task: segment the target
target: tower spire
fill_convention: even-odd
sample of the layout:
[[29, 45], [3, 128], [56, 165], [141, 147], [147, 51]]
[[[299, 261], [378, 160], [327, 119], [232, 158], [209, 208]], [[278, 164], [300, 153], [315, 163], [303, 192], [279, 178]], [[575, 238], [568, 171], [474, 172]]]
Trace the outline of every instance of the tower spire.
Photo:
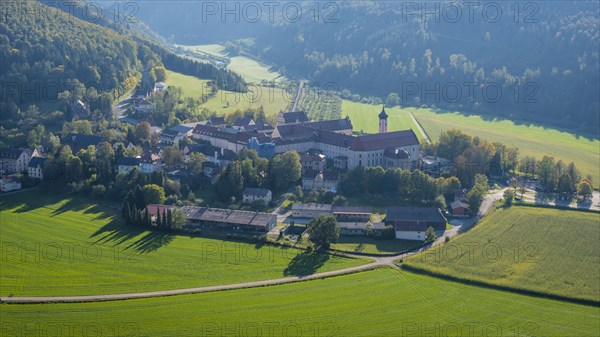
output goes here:
[[388, 115], [385, 111], [385, 105], [383, 105], [382, 110], [379, 115], [379, 133], [387, 133], [387, 121]]

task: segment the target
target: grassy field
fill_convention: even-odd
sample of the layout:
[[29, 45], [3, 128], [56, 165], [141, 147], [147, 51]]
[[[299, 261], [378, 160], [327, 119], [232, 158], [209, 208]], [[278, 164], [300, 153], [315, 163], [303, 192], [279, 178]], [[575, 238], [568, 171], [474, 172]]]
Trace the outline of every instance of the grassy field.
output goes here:
[[[234, 56], [230, 58], [230, 62], [226, 68], [239, 74], [248, 82], [255, 83], [259, 83], [264, 80], [267, 81], [284, 81], [287, 79], [279, 73], [271, 70], [268, 66], [264, 64], [245, 56]], [[186, 49], [193, 50], [220, 57], [230, 57], [226, 51], [224, 46], [217, 44], [210, 44], [208, 45], [184, 46], [180, 46], [181, 48]]]
[[598, 166], [600, 159], [600, 140], [596, 139], [592, 140], [559, 130], [537, 126], [520, 125], [508, 120], [487, 120], [479, 116], [467, 116], [457, 113], [437, 113], [429, 109], [409, 108], [432, 140], [438, 140], [441, 131], [454, 128], [459, 129], [472, 136], [477, 136], [492, 141], [499, 141], [509, 146], [517, 146], [520, 150], [520, 156], [530, 155], [534, 156], [539, 160], [545, 155], [550, 155], [568, 162], [573, 161], [582, 172], [584, 176], [588, 174], [592, 176], [596, 186], [600, 180], [600, 173]]
[[241, 75], [247, 82], [258, 83], [264, 80], [269, 81], [285, 81], [286, 79], [282, 75], [275, 71], [273, 71], [266, 65], [244, 56], [236, 56], [231, 58], [227, 68]]
[[202, 106], [212, 111], [216, 111], [218, 115], [237, 110], [244, 110], [248, 108], [257, 108], [263, 106], [266, 116], [274, 120], [276, 119], [276, 115], [281, 111], [285, 111], [292, 104], [293, 96], [289, 97], [283, 89], [269, 87], [251, 86], [252, 93], [236, 93], [228, 91], [219, 90], [216, 95], [212, 97], [205, 103]]
[[342, 251], [373, 254], [391, 254], [400, 253], [404, 251], [422, 246], [422, 242], [410, 240], [400, 240], [390, 239], [392, 240], [378, 239], [361, 236], [341, 236], [337, 243], [332, 245], [332, 248]]
[[182, 93], [183, 97], [189, 97], [198, 99], [209, 94], [209, 88], [205, 85], [210, 80], [205, 80], [175, 72], [168, 70], [167, 85], [182, 88]]
[[563, 296], [600, 301], [600, 247], [598, 243], [600, 239], [599, 214], [543, 208], [523, 207], [514, 206], [508, 209], [500, 208], [473, 229], [446, 244], [406, 260], [406, 264], [442, 274], [499, 285]]
[[71, 328], [69, 335], [81, 335], [94, 329], [96, 335], [111, 336], [120, 335], [219, 336], [227, 335], [244, 336], [561, 336], [597, 336], [600, 321], [598, 308], [531, 297], [466, 285], [390, 269], [381, 269], [362, 273], [321, 280], [269, 287], [173, 297], [100, 303], [25, 305], [1, 305], [4, 329], [20, 336], [28, 326], [27, 333], [52, 327]]
[[123, 226], [118, 211], [87, 203], [80, 199], [65, 199], [32, 191], [0, 197], [0, 235], [2, 242], [2, 259], [0, 263], [0, 292], [1, 296], [70, 295], [107, 294], [172, 289], [233, 283], [305, 274], [362, 264], [368, 261], [319, 254], [300, 254], [299, 250], [291, 250], [274, 246], [178, 235]]
[[[354, 131], [362, 131], [366, 133], [378, 133], [379, 121], [378, 116], [381, 111], [382, 107], [369, 104], [353, 102], [346, 100], [342, 100], [342, 117], [349, 116], [352, 122]], [[422, 140], [423, 138], [417, 127], [405, 110], [398, 107], [393, 108], [386, 108], [386, 112], [388, 115], [388, 131], [396, 131], [409, 129], [413, 129], [419, 140]]]

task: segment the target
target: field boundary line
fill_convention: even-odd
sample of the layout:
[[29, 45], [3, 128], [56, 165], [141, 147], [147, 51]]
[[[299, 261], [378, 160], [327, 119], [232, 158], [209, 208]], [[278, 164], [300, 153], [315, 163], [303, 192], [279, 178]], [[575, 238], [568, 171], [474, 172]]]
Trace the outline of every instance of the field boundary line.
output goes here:
[[431, 140], [429, 136], [420, 123], [411, 111], [407, 111], [408, 114], [411, 118], [426, 142], [428, 143], [426, 144], [431, 144]]

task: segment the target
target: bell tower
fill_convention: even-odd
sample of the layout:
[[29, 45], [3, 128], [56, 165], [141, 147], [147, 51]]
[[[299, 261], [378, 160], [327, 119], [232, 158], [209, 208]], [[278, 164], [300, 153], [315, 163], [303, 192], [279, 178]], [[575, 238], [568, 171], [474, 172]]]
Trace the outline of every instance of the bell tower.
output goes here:
[[385, 111], [385, 106], [383, 106], [382, 110], [379, 115], [379, 133], [387, 133], [387, 120], [388, 116], [386, 112]]

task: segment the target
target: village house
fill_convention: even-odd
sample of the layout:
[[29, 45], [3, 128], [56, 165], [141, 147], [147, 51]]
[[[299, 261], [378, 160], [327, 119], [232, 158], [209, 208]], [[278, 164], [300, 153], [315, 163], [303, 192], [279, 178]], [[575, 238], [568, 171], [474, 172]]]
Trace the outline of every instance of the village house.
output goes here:
[[296, 112], [281, 112], [278, 114], [277, 121], [277, 126], [281, 125], [290, 124], [294, 124], [308, 122], [309, 120], [305, 112], [303, 111], [300, 111]]
[[325, 170], [326, 159], [324, 155], [313, 151], [313, 153], [305, 153], [300, 156], [300, 160], [302, 168], [302, 173], [311, 172], [315, 171], [318, 172]]
[[89, 116], [89, 106], [80, 100], [77, 100], [72, 104], [71, 109], [72, 114], [74, 119], [81, 119], [86, 117]]
[[178, 143], [186, 137], [191, 137], [192, 135], [193, 128], [181, 125], [177, 125], [170, 128], [163, 130], [160, 137], [160, 141], [162, 144], [171, 145]]
[[256, 124], [252, 118], [244, 117], [236, 119], [232, 126], [234, 129], [242, 131], [251, 130], [252, 126], [256, 125]]
[[302, 176], [302, 189], [307, 190], [311, 190], [315, 189], [318, 190], [325, 189], [329, 191], [336, 192], [338, 188], [340, 180], [340, 173], [337, 171], [329, 170], [327, 171], [306, 171]]
[[159, 171], [161, 168], [162, 162], [160, 156], [157, 154], [155, 154], [148, 152], [141, 157], [139, 166], [140, 170], [140, 172], [147, 174]]
[[44, 165], [47, 158], [41, 157], [32, 157], [28, 165], [27, 170], [28, 176], [29, 178], [43, 180], [43, 175]]
[[318, 217], [322, 215], [332, 215], [332, 204], [325, 204], [307, 203], [309, 204], [301, 203], [294, 203], [292, 206], [292, 217], [299, 218], [313, 218]]
[[220, 129], [225, 129], [227, 126], [227, 124], [224, 117], [221, 117], [213, 116], [209, 118], [205, 125]]
[[155, 104], [145, 97], [142, 96], [137, 98], [134, 103], [135, 110], [136, 112], [145, 113], [149, 113], [153, 111]]
[[446, 228], [446, 219], [442, 213], [438, 208], [426, 207], [391, 207], [386, 210], [385, 224], [394, 226], [396, 239], [419, 240], [424, 240], [426, 231], [430, 227], [437, 231], [444, 231]]
[[245, 188], [243, 191], [243, 202], [247, 204], [251, 204], [255, 202], [261, 202], [265, 205], [268, 205], [272, 200], [272, 193], [270, 190], [261, 188]]
[[167, 85], [163, 82], [156, 82], [154, 86], [153, 92], [161, 92], [167, 89]]
[[450, 206], [452, 210], [452, 215], [456, 217], [466, 217], [470, 216], [471, 212], [470, 211], [469, 204], [466, 203], [460, 200], [456, 200], [450, 204]]
[[141, 160], [140, 157], [123, 157], [118, 160], [117, 165], [118, 163], [118, 174], [127, 174], [131, 172], [134, 168], [139, 168]]
[[1, 178], [0, 179], [0, 191], [3, 192], [8, 192], [21, 189], [21, 183], [18, 178], [14, 175], [9, 175], [11, 176], [5, 176]]
[[69, 145], [73, 153], [74, 154], [78, 153], [81, 149], [85, 149], [92, 145], [96, 147], [102, 142], [102, 138], [100, 136], [92, 135], [80, 134], [70, 133], [60, 142], [64, 145]]
[[30, 161], [33, 156], [38, 156], [38, 153], [36, 149], [17, 149], [5, 147], [6, 148], [0, 148], [0, 174], [9, 174], [21, 172], [25, 171]]

